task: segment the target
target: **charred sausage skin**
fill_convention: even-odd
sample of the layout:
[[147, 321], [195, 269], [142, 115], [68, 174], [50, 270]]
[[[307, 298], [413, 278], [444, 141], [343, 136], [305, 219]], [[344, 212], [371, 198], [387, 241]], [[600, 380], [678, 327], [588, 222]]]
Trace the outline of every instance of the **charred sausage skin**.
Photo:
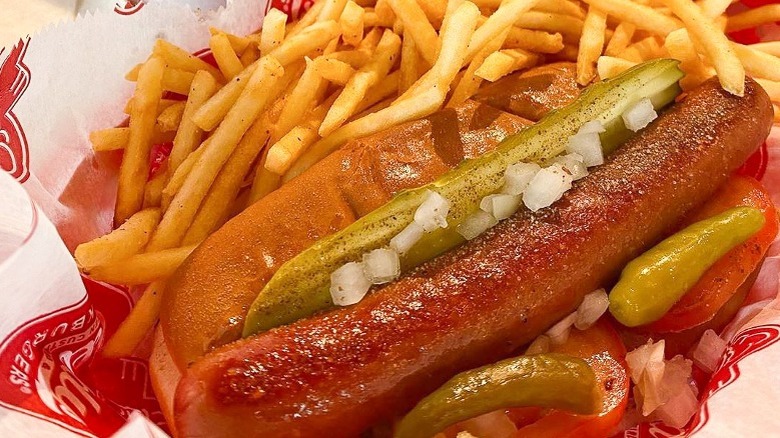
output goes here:
[[750, 79], [743, 99], [724, 93], [716, 81], [711, 79], [641, 132], [551, 207], [533, 214], [523, 210], [467, 244], [432, 261], [368, 296], [358, 305], [339, 309], [224, 346], [193, 364], [179, 384], [175, 398], [176, 428], [182, 436], [354, 436], [379, 421], [396, 416], [457, 372], [504, 358], [575, 308], [585, 294], [614, 278], [625, 263], [662, 237], [690, 209], [707, 199], [768, 135], [773, 112], [766, 93]]

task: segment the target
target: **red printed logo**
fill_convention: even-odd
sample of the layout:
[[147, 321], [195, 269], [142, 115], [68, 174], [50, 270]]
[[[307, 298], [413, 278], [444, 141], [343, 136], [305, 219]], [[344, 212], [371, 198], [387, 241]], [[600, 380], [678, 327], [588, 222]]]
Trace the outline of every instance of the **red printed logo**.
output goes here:
[[141, 10], [144, 5], [144, 1], [127, 1], [123, 3], [116, 3], [115, 5], [114, 12], [121, 15], [132, 15]]
[[753, 327], [739, 333], [730, 343], [724, 353], [721, 364], [713, 374], [701, 400], [701, 407], [699, 413], [694, 419], [689, 429], [691, 435], [700, 429], [709, 421], [709, 412], [707, 406], [707, 402], [713, 395], [738, 379], [741, 373], [738, 363], [746, 357], [770, 346], [780, 340], [780, 325], [769, 324]]
[[77, 303], [39, 317], [20, 326], [0, 343], [0, 406], [46, 421], [85, 436], [108, 436], [120, 428], [132, 411], [138, 410], [157, 423], [165, 423], [151, 388], [146, 361], [134, 358], [120, 359], [102, 359], [97, 354], [108, 336], [115, 331], [118, 324], [130, 310], [131, 301], [126, 291], [84, 278], [88, 294]]
[[763, 143], [759, 149], [753, 153], [737, 171], [739, 174], [752, 177], [758, 180], [761, 180], [767, 169], [769, 158], [768, 148], [766, 143]]
[[[14, 107], [29, 86], [31, 73], [23, 61], [30, 40], [20, 40], [10, 51], [0, 66], [0, 168], [13, 176], [18, 182], [25, 182], [29, 176], [29, 151], [27, 141], [22, 128], [17, 118], [13, 112]], [[1, 56], [4, 50], [0, 50]]]

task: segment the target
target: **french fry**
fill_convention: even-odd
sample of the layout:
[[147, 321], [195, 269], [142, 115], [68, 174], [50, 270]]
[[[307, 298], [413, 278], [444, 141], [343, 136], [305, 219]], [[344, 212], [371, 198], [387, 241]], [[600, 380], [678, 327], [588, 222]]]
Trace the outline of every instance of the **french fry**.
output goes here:
[[780, 21], [780, 4], [769, 4], [744, 11], [729, 17], [726, 32], [732, 32], [757, 27], [765, 24], [774, 23]]
[[231, 79], [244, 70], [244, 67], [232, 46], [226, 34], [222, 33], [215, 33], [210, 39], [209, 46], [220, 70], [227, 79]]
[[239, 97], [249, 79], [255, 71], [259, 62], [259, 60], [248, 67], [219, 90], [199, 107], [191, 117], [193, 123], [198, 127], [204, 131], [211, 131], [216, 128]]
[[374, 11], [377, 15], [381, 21], [393, 23], [397, 21], [397, 17], [392, 7], [387, 0], [377, 0], [374, 7]]
[[166, 211], [148, 246], [149, 252], [173, 247], [179, 244], [219, 171], [237, 146], [241, 138], [269, 103], [269, 89], [275, 86], [283, 74], [283, 69], [280, 63], [268, 55], [260, 59], [257, 69], [249, 80], [235, 104], [229, 111], [224, 120], [209, 139], [205, 149]]
[[350, 0], [346, 4], [339, 20], [342, 31], [342, 38], [345, 44], [357, 47], [363, 37], [364, 29], [364, 18], [365, 10], [354, 2]]
[[364, 117], [369, 114], [374, 113], [389, 107], [393, 102], [395, 98], [388, 98], [378, 102], [355, 115], [351, 120], [356, 120]]
[[[377, 84], [368, 90], [364, 98], [357, 107], [356, 111], [361, 112], [396, 93], [398, 89], [400, 81], [400, 72], [397, 70], [388, 75]], [[354, 115], [352, 119], [356, 118]]]
[[567, 15], [582, 19], [585, 17], [585, 12], [581, 9], [579, 5], [572, 1], [564, 0], [540, 0], [532, 9], [544, 12], [553, 12]]
[[317, 58], [313, 61], [313, 68], [315, 72], [328, 81], [341, 86], [345, 85], [356, 71], [347, 63], [334, 59], [321, 56]]
[[733, 0], [700, 0], [697, 4], [701, 10], [704, 15], [710, 18], [714, 18], [720, 16], [725, 13], [727, 8], [729, 7]]
[[340, 51], [332, 53], [327, 55], [328, 58], [338, 60], [344, 62], [348, 64], [352, 67], [358, 69], [362, 67], [369, 62], [371, 57], [369, 53], [359, 50], [350, 50], [348, 51]]
[[163, 90], [172, 92], [177, 94], [186, 95], [188, 94], [192, 81], [194, 77], [194, 73], [177, 69], [166, 68], [162, 78], [162, 86]]
[[194, 249], [195, 245], [190, 246], [174, 248], [159, 251], [137, 254], [116, 263], [100, 265], [85, 271], [92, 279], [116, 284], [131, 285], [137, 285], [146, 284], [169, 277]]
[[[291, 36], [295, 35], [299, 33], [304, 29], [316, 22], [318, 16], [320, 12], [323, 8], [326, 2], [319, 1], [314, 3], [297, 22], [294, 23], [290, 28], [286, 30], [286, 35]], [[287, 19], [285, 14], [285, 21]]]
[[571, 38], [575, 41], [579, 40], [583, 27], [583, 20], [569, 15], [551, 12], [531, 11], [523, 13], [514, 24], [521, 28], [528, 29], [541, 30], [553, 33], [558, 33]]
[[171, 68], [179, 69], [193, 73], [204, 70], [211, 74], [218, 82], [224, 82], [221, 72], [216, 68], [205, 61], [191, 54], [187, 51], [169, 42], [159, 38], [155, 43], [153, 53], [163, 58], [168, 66]]
[[672, 57], [680, 61], [680, 68], [687, 74], [680, 82], [681, 86], [685, 91], [696, 87], [712, 75], [712, 74], [704, 64], [695, 50], [692, 42], [686, 29], [678, 29], [668, 35], [665, 41], [665, 46]]
[[258, 46], [254, 44], [250, 44], [243, 52], [240, 57], [240, 60], [243, 66], [246, 67], [250, 65], [256, 61], [260, 56], [260, 50]]
[[291, 128], [300, 123], [303, 119], [308, 111], [316, 104], [316, 98], [320, 89], [325, 82], [317, 73], [312, 61], [307, 59], [307, 64], [306, 68], [285, 102], [280, 114], [274, 130], [273, 138], [279, 138], [287, 133]]
[[320, 0], [324, 5], [317, 18], [317, 22], [322, 22], [330, 20], [338, 20], [341, 15], [344, 8], [348, 0]]
[[731, 46], [741, 61], [747, 73], [755, 77], [763, 78], [775, 81], [780, 81], [780, 58], [752, 48], [749, 46], [732, 42]]
[[275, 8], [273, 8], [268, 11], [263, 20], [263, 26], [260, 35], [260, 41], [259, 48], [262, 55], [268, 54], [274, 49], [281, 45], [285, 37], [287, 15]]
[[122, 322], [115, 333], [109, 339], [102, 351], [103, 357], [125, 357], [130, 356], [149, 331], [153, 329], [158, 319], [162, 295], [164, 291], [165, 282], [161, 280], [152, 283], [147, 286], [138, 302], [133, 307], [130, 313]]
[[706, 56], [712, 63], [717, 73], [722, 87], [727, 91], [738, 96], [744, 96], [745, 71], [739, 59], [730, 45], [728, 40], [724, 34], [715, 28], [711, 20], [702, 14], [701, 10], [689, 0], [664, 0], [665, 4], [681, 19], [690, 33], [691, 37], [701, 44]]
[[440, 29], [443, 20], [448, 7], [455, 3], [455, 7], [459, 6], [464, 0], [427, 0], [423, 1], [421, 0], [417, 2], [423, 10], [429, 22], [433, 25], [435, 29]]
[[474, 33], [468, 46], [465, 62], [469, 62], [489, 41], [494, 39], [500, 35], [506, 29], [512, 26], [517, 18], [522, 14], [528, 11], [538, 0], [505, 0], [495, 12], [485, 20]]
[[506, 29], [502, 34], [487, 45], [472, 59], [452, 94], [447, 106], [453, 107], [461, 104], [471, 97], [478, 89], [482, 82], [482, 78], [474, 74], [489, 55], [500, 49], [509, 33], [510, 29]]
[[611, 57], [616, 57], [620, 56], [621, 52], [627, 48], [630, 43], [636, 30], [636, 26], [627, 22], [620, 22], [617, 26], [605, 49], [605, 54]]
[[600, 56], [597, 62], [597, 71], [600, 79], [608, 79], [621, 73], [637, 64], [637, 63], [620, 58], [608, 56]]
[[283, 182], [288, 181], [303, 172], [349, 139], [360, 138], [407, 121], [417, 119], [430, 114], [438, 109], [444, 101], [445, 93], [437, 87], [427, 89], [405, 100], [393, 103], [390, 107], [349, 123], [336, 130], [328, 137], [322, 139], [313, 145], [300, 157], [283, 177]]
[[754, 44], [747, 46], [755, 50], [761, 51], [780, 58], [780, 41], [772, 41], [770, 42], [764, 42]]
[[114, 223], [118, 226], [142, 208], [144, 187], [149, 171], [149, 156], [152, 144], [152, 139], [157, 112], [157, 107], [162, 95], [162, 80], [165, 68], [165, 62], [159, 56], [152, 56], [141, 68], [133, 97], [134, 103], [131, 110], [129, 127], [130, 131], [119, 173]]
[[210, 35], [224, 34], [227, 38], [230, 44], [233, 51], [237, 54], [239, 54], [245, 51], [247, 47], [254, 44], [253, 40], [249, 37], [243, 37], [225, 32], [221, 30], [214, 27], [209, 28]]
[[386, 30], [379, 43], [372, 61], [352, 75], [342, 92], [333, 104], [319, 129], [319, 134], [324, 137], [331, 133], [340, 126], [352, 115], [356, 112], [357, 107], [370, 87], [378, 83], [388, 73], [399, 53], [401, 44], [400, 38], [391, 31]]
[[490, 53], [474, 74], [483, 79], [493, 82], [517, 70], [531, 66], [538, 62], [539, 57], [529, 52], [518, 49], [507, 49]]
[[74, 252], [74, 256], [79, 267], [83, 269], [89, 269], [96, 266], [116, 263], [121, 261], [141, 252], [148, 242], [152, 232], [159, 222], [161, 217], [160, 209], [153, 208], [141, 210], [133, 215], [118, 228], [103, 236], [79, 245]]
[[167, 176], [165, 169], [161, 169], [145, 184], [144, 194], [143, 209], [160, 207], [162, 191], [166, 184]]
[[273, 57], [284, 67], [292, 63], [301, 59], [317, 49], [321, 50], [332, 40], [341, 35], [341, 29], [337, 22], [333, 20], [319, 22], [312, 25], [297, 34], [288, 36], [281, 45], [269, 52], [269, 56]]
[[201, 143], [203, 131], [194, 121], [193, 117], [199, 110], [214, 94], [218, 85], [211, 75], [201, 71], [195, 74], [176, 135], [173, 141], [173, 147], [168, 161], [169, 167], [169, 173], [172, 174], [190, 153]]
[[280, 186], [282, 177], [281, 176], [266, 169], [264, 164], [266, 158], [264, 154], [259, 164], [248, 199], [248, 204], [250, 205], [275, 190]]
[[159, 114], [156, 122], [159, 130], [163, 132], [168, 132], [177, 130], [182, 118], [185, 105], [185, 101], [181, 101], [168, 107]]
[[91, 132], [89, 136], [90, 141], [95, 152], [107, 151], [124, 149], [128, 142], [130, 134], [130, 128], [126, 127], [120, 127], [116, 128], [109, 128]]
[[250, 128], [243, 137], [233, 153], [220, 171], [183, 239], [183, 245], [198, 244], [226, 220], [229, 213], [231, 204], [238, 193], [242, 182], [247, 173], [266, 142], [270, 134], [266, 121], [261, 117]]
[[367, 11], [364, 15], [364, 28], [375, 28], [379, 27], [388, 28], [392, 28], [395, 22], [396, 21], [391, 20], [383, 19], [375, 12], [371, 11]]
[[755, 80], [764, 88], [764, 89], [770, 97], [771, 101], [776, 103], [780, 103], [780, 82], [764, 79], [759, 78]]
[[659, 44], [655, 35], [650, 35], [632, 44], [629, 48], [635, 48], [639, 54], [640, 58], [644, 60], [658, 58], [662, 58], [667, 56], [666, 50]]
[[562, 50], [555, 54], [555, 59], [562, 60], [568, 62], [576, 62], [579, 54], [579, 50], [578, 46], [575, 46], [571, 44], [565, 44]]
[[403, 37], [401, 52], [400, 68], [399, 68], [401, 77], [399, 87], [400, 91], [403, 92], [410, 88], [415, 81], [420, 78], [420, 67], [418, 51], [413, 38], [408, 34]]
[[772, 103], [773, 109], [773, 119], [775, 123], [776, 123], [780, 122], [780, 105], [776, 104], [777, 103]]
[[170, 176], [166, 185], [161, 192], [161, 204], [163, 211], [167, 210], [173, 198], [180, 189], [189, 174], [192, 170], [195, 164], [203, 153], [208, 140], [202, 145], [193, 151], [174, 169], [171, 168], [171, 163], [169, 157], [169, 165], [168, 174]]
[[440, 42], [437, 34], [434, 28], [428, 20], [419, 4], [413, 0], [387, 0], [387, 2], [392, 9], [396, 16], [400, 19], [404, 26], [404, 33], [407, 33], [415, 40], [416, 46], [426, 61], [432, 66], [435, 62]]
[[588, 9], [583, 27], [582, 34], [579, 45], [579, 51], [577, 59], [577, 82], [582, 85], [587, 85], [594, 77], [596, 73], [595, 64], [602, 52], [605, 40], [606, 20], [606, 15], [591, 4]]
[[582, 0], [586, 3], [597, 8], [604, 13], [621, 21], [630, 23], [638, 28], [658, 35], [664, 37], [681, 26], [679, 22], [673, 18], [658, 11], [651, 7], [633, 2], [629, 0]]
[[517, 48], [534, 52], [551, 54], [557, 53], [564, 48], [563, 38], [561, 34], [557, 33], [552, 34], [542, 31], [538, 31], [523, 29], [514, 26], [510, 28], [503, 48]]

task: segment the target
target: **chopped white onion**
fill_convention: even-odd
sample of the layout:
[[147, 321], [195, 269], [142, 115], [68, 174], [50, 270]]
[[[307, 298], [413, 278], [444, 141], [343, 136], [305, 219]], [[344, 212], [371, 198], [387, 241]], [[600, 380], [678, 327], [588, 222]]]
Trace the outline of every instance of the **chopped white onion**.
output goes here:
[[447, 227], [447, 216], [450, 206], [450, 202], [438, 193], [434, 191], [428, 190], [427, 197], [414, 213], [414, 221], [420, 225], [425, 232], [430, 232], [436, 229]]
[[606, 131], [606, 129], [603, 124], [600, 120], [592, 120], [582, 125], [578, 130], [578, 134], [589, 133], [602, 133]]
[[371, 287], [371, 282], [365, 274], [363, 264], [356, 262], [349, 262], [344, 265], [332, 273], [330, 279], [331, 280], [330, 291], [331, 297], [334, 304], [340, 306], [345, 306], [355, 304], [361, 301]]
[[424, 233], [424, 229], [416, 222], [412, 222], [389, 241], [390, 248], [399, 254], [403, 255], [411, 249], [422, 237]]
[[712, 329], [708, 329], [703, 334], [692, 355], [693, 360], [699, 367], [711, 374], [716, 369], [720, 361], [722, 355], [725, 350], [727, 345], [726, 341], [719, 337]]
[[516, 163], [508, 166], [504, 175], [504, 184], [502, 189], [502, 193], [513, 195], [520, 195], [525, 191], [528, 185], [535, 175], [541, 168], [537, 163]]
[[585, 330], [592, 326], [606, 311], [609, 306], [609, 301], [607, 293], [604, 289], [598, 289], [584, 296], [583, 301], [577, 310], [576, 314], [577, 316], [573, 326], [580, 330]]
[[584, 159], [580, 154], [574, 153], [567, 154], [556, 157], [551, 162], [560, 164], [566, 172], [572, 175], [573, 180], [578, 180], [588, 175], [587, 167], [584, 164]]
[[478, 211], [470, 215], [460, 224], [456, 227], [456, 231], [467, 240], [472, 240], [484, 232], [498, 223], [498, 220], [490, 214], [482, 210], [478, 210]]
[[525, 352], [526, 355], [549, 353], [550, 349], [551, 341], [549, 337], [545, 335], [540, 335], [528, 346]]
[[573, 312], [551, 327], [545, 334], [550, 340], [553, 345], [560, 345], [565, 343], [568, 338], [571, 328], [576, 318], [576, 312]]
[[465, 430], [474, 437], [485, 438], [503, 438], [513, 436], [517, 431], [515, 424], [509, 418], [503, 409], [500, 409], [463, 421], [462, 425]]
[[663, 393], [664, 402], [654, 410], [654, 416], [662, 420], [670, 426], [681, 427], [687, 423], [696, 411], [698, 407], [697, 392], [692, 384], [692, 362], [678, 355], [665, 363], [665, 368], [663, 378], [659, 385], [659, 392]]
[[650, 362], [646, 365], [645, 370], [637, 386], [643, 395], [641, 402], [642, 414], [647, 417], [656, 409], [668, 400], [668, 394], [663, 391], [662, 382], [666, 363], [662, 360], [657, 362]]
[[630, 371], [630, 377], [635, 384], [639, 383], [646, 367], [652, 363], [663, 362], [664, 356], [665, 341], [661, 340], [655, 344], [650, 340], [645, 344], [626, 354], [626, 362]]
[[480, 209], [490, 214], [498, 220], [502, 220], [508, 218], [520, 208], [521, 202], [521, 198], [519, 195], [499, 194], [492, 194], [483, 198], [480, 203]]
[[604, 160], [602, 147], [600, 138], [598, 132], [582, 132], [568, 138], [566, 149], [568, 153], [577, 153], [583, 157], [583, 162], [587, 168], [603, 164]]
[[391, 249], [385, 248], [377, 248], [363, 255], [363, 264], [366, 275], [372, 284], [383, 284], [394, 280], [400, 276], [400, 261], [398, 253]]
[[644, 98], [630, 107], [622, 114], [622, 118], [627, 129], [636, 132], [644, 128], [658, 116], [651, 102], [648, 98]]
[[571, 184], [573, 179], [571, 175], [565, 171], [561, 165], [556, 163], [537, 172], [529, 184], [523, 195], [523, 202], [530, 210], [535, 211], [549, 206], [562, 197], [565, 192], [571, 188]]
[[[466, 431], [460, 431], [456, 436], [456, 438], [478, 438]], [[447, 437], [443, 433], [439, 433], [435, 438], [443, 437]]]

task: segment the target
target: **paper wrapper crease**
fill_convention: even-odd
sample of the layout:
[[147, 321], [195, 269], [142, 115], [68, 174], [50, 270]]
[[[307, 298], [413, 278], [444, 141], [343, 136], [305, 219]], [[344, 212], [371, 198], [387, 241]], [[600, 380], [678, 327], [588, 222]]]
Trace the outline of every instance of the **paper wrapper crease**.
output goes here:
[[[89, 131], [117, 125], [124, 120], [123, 105], [132, 92], [132, 84], [123, 79], [125, 73], [149, 54], [156, 38], [164, 38], [193, 52], [207, 46], [209, 25], [240, 35], [258, 29], [270, 0], [233, 0], [221, 9], [211, 10], [217, 2], [192, 0], [192, 7], [167, 0], [94, 12], [70, 22], [52, 26], [0, 52], [0, 169], [0, 259], [0, 436], [165, 436], [166, 425], [150, 384], [146, 360], [139, 358], [105, 359], [96, 354], [132, 307], [133, 297], [127, 290], [81, 277], [70, 254], [77, 244], [110, 231], [115, 197], [118, 156], [93, 153], [88, 140]], [[746, 304], [726, 332], [729, 347], [706, 389], [699, 412], [686, 432], [655, 424], [646, 425], [624, 432], [631, 437], [694, 435], [698, 437], [733, 436], [770, 436], [780, 429], [780, 417], [773, 412], [780, 403], [780, 303], [777, 297], [780, 274], [780, 244], [774, 243]], [[762, 180], [780, 206], [780, 128], [775, 128], [768, 142], [749, 160], [743, 171]], [[274, 1], [273, 6], [293, 15], [310, 4], [310, 0]]]

